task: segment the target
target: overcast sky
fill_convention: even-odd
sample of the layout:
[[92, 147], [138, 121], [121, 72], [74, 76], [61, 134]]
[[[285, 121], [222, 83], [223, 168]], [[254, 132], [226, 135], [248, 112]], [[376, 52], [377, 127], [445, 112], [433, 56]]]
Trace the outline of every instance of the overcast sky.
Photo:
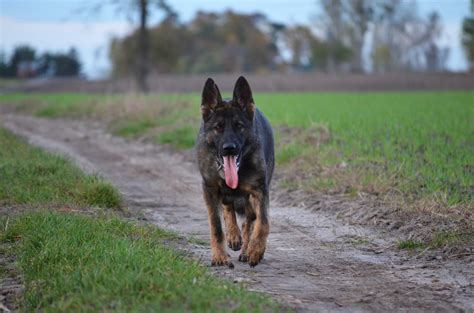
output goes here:
[[[116, 12], [113, 6], [105, 6], [100, 10], [89, 10], [100, 3], [106, 2], [106, 0], [0, 0], [0, 50], [9, 55], [15, 46], [21, 44], [29, 44], [38, 49], [40, 53], [44, 51], [66, 51], [72, 46], [76, 47], [84, 67], [84, 73], [90, 77], [98, 77], [106, 75], [110, 68], [107, 55], [108, 51], [108, 43], [113, 36], [122, 36], [130, 31], [131, 26], [125, 14]], [[189, 21], [198, 10], [222, 12], [227, 9], [232, 9], [238, 12], [248, 13], [257, 11], [263, 13], [272, 20], [289, 24], [302, 23], [310, 23], [317, 14], [316, 0], [240, 0], [236, 1], [218, 0], [171, 0], [167, 2], [178, 12], [181, 21]], [[417, 0], [419, 12], [423, 17], [433, 10], [438, 11], [444, 24], [444, 33], [440, 42], [450, 47], [450, 54], [448, 62], [449, 69], [455, 71], [462, 71], [467, 69], [467, 63], [460, 44], [460, 30], [462, 19], [469, 13], [469, 0]], [[152, 14], [151, 25], [157, 23], [162, 17], [158, 14]], [[83, 8], [90, 8], [86, 12]]]

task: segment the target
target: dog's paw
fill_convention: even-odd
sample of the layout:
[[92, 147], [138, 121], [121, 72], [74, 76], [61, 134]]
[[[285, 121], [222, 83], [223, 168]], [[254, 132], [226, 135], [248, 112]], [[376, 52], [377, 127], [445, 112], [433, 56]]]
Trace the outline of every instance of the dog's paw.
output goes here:
[[254, 267], [260, 263], [263, 258], [263, 253], [258, 255], [253, 255], [249, 256], [248, 262], [250, 266], [250, 267]]
[[238, 260], [241, 262], [246, 262], [244, 263], [248, 262], [248, 255], [246, 253], [242, 252], [239, 256]]
[[265, 252], [265, 248], [266, 248], [265, 242], [251, 242], [248, 251], [248, 262], [251, 267], [255, 267], [263, 258]]
[[217, 255], [213, 255], [212, 258], [211, 262], [211, 266], [227, 266], [230, 268], [234, 268], [234, 266], [229, 255], [227, 254], [219, 254]]
[[231, 249], [235, 251], [239, 251], [241, 249], [242, 245], [242, 239], [240, 235], [241, 234], [236, 234], [232, 235], [228, 233], [226, 236], [227, 238], [228, 247]]

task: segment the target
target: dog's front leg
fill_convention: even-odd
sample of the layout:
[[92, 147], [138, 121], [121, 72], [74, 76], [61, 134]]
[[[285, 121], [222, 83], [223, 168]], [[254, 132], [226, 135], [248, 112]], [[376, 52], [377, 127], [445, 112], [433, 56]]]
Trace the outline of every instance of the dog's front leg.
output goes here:
[[239, 259], [240, 262], [248, 262], [248, 254], [247, 252], [250, 239], [251, 230], [253, 229], [253, 225], [256, 217], [254, 212], [252, 208], [249, 212], [246, 212], [246, 220], [243, 222], [242, 227], [242, 232], [243, 242]]
[[223, 214], [226, 227], [226, 238], [228, 247], [235, 251], [240, 250], [242, 245], [242, 240], [239, 227], [237, 223], [236, 215], [233, 206], [228, 204], [224, 204], [224, 210]]
[[220, 198], [217, 191], [204, 185], [203, 186], [204, 199], [207, 207], [208, 214], [208, 218], [210, 229], [210, 239], [212, 254], [212, 258], [211, 265], [216, 265], [220, 266], [227, 265], [233, 269], [233, 265], [229, 256], [226, 251], [220, 216], [219, 211], [221, 204]]
[[257, 265], [261, 260], [263, 258], [266, 247], [267, 238], [269, 233], [268, 206], [269, 206], [269, 196], [267, 191], [263, 189], [263, 192], [256, 192], [250, 195], [250, 200], [251, 204], [254, 210], [255, 210], [256, 218], [248, 247], [248, 261], [249, 265], [253, 267]]

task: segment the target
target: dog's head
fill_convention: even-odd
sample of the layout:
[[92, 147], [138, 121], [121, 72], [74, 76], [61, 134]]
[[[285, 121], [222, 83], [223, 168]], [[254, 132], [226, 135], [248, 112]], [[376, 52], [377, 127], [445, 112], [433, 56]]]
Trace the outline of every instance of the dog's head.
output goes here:
[[203, 123], [207, 144], [217, 151], [217, 161], [224, 170], [225, 178], [227, 185], [233, 189], [237, 188], [238, 182], [238, 172], [242, 158], [246, 152], [246, 142], [252, 137], [253, 131], [253, 121], [256, 110], [250, 87], [246, 79], [241, 76], [237, 81], [234, 88], [233, 96], [231, 100], [223, 100], [216, 84], [211, 78], [207, 80], [203, 89], [201, 108]]

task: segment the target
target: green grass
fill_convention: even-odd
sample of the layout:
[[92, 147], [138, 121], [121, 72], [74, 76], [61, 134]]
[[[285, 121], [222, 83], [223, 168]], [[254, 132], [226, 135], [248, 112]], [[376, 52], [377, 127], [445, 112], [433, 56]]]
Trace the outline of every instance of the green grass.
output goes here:
[[[20, 215], [9, 221], [9, 226], [0, 237], [1, 241], [12, 245], [11, 249], [17, 256], [19, 265], [23, 271], [26, 288], [22, 307], [23, 311], [68, 312], [111, 311], [118, 312], [220, 312], [225, 311], [246, 312], [274, 311], [280, 309], [269, 300], [255, 293], [248, 292], [241, 287], [219, 279], [210, 274], [205, 267], [166, 247], [164, 243], [173, 240], [173, 236], [154, 227], [139, 226], [113, 218], [92, 218], [79, 215], [70, 215], [42, 211]], [[6, 226], [5, 219], [0, 227], [4, 230]]]
[[[412, 201], [429, 199], [446, 206], [461, 204], [471, 206], [474, 200], [474, 122], [474, 91], [457, 92], [428, 92], [334, 93], [270, 93], [253, 95], [257, 105], [268, 117], [276, 130], [277, 144], [277, 162], [281, 168], [289, 168], [289, 172], [305, 174], [293, 176], [298, 177], [297, 187], [312, 189], [334, 189], [351, 193], [362, 191], [376, 194], [397, 193]], [[189, 148], [193, 146], [200, 119], [199, 94], [169, 95], [151, 95], [144, 98], [149, 104], [129, 111], [112, 122], [112, 128], [118, 134], [131, 137], [151, 132], [158, 143], [166, 143], [178, 148]], [[74, 94], [59, 94], [54, 95], [0, 95], [0, 102], [10, 103], [26, 97], [33, 97], [49, 103], [48, 108], [55, 112], [49, 115], [74, 115], [81, 111], [100, 110], [101, 103], [108, 102], [113, 112], [109, 96], [95, 96], [94, 105], [90, 105], [91, 100], [81, 103], [80, 99], [89, 96]], [[121, 112], [124, 103], [114, 106]], [[71, 113], [62, 107], [69, 107]], [[127, 102], [134, 103], [133, 97]]]
[[5, 130], [0, 127], [0, 175], [0, 205], [60, 205], [93, 206], [107, 208], [115, 208], [120, 206], [121, 200], [120, 195], [112, 185], [97, 176], [86, 175], [68, 160], [62, 157], [48, 153], [40, 149], [28, 145], [25, 141]]
[[[396, 178], [395, 186], [405, 193], [419, 195], [441, 192], [446, 194], [450, 204], [473, 200], [471, 191], [474, 184], [474, 123], [474, 92], [420, 92], [418, 93], [369, 93], [357, 94], [353, 93], [333, 94], [265, 94], [255, 98], [273, 123], [310, 129], [312, 125], [324, 124], [328, 127], [331, 137], [330, 141], [321, 147], [319, 152], [311, 146], [302, 143], [292, 144], [297, 156], [317, 153], [321, 156], [323, 165], [332, 165], [345, 161], [352, 168], [360, 169], [366, 173]], [[282, 154], [278, 155], [280, 160], [288, 158], [284, 149]]]
[[421, 248], [425, 247], [425, 243], [411, 239], [407, 239], [409, 240], [402, 240], [398, 241], [397, 246], [400, 249], [406, 249], [408, 250]]
[[[20, 105], [21, 109], [30, 112], [34, 112], [36, 116], [53, 118], [58, 117], [78, 117], [91, 114], [94, 109], [93, 103], [94, 104], [104, 99], [103, 95], [76, 93], [54, 93], [28, 94], [23, 93], [19, 94], [6, 94], [0, 96], [0, 103], [15, 103]], [[90, 103], [90, 106], [83, 106], [82, 103]]]
[[472, 245], [474, 241], [474, 231], [471, 225], [471, 228], [464, 231], [447, 231], [436, 233], [431, 240], [430, 245], [434, 248], [441, 248], [447, 246], [460, 245], [464, 244], [465, 245]]
[[397, 242], [397, 246], [399, 249], [412, 250], [426, 248], [435, 249], [439, 249], [447, 246], [452, 247], [456, 246], [459, 247], [467, 247], [471, 246], [474, 241], [474, 233], [471, 225], [471, 228], [460, 229], [452, 231], [445, 231], [434, 233], [428, 240], [424, 241], [415, 240], [411, 239], [404, 240], [400, 240]]
[[156, 138], [157, 142], [163, 144], [168, 144], [178, 149], [187, 149], [192, 148], [195, 144], [195, 139], [197, 135], [198, 128], [193, 126], [183, 126], [175, 129], [169, 130], [158, 134]]
[[125, 137], [135, 137], [142, 134], [146, 133], [150, 129], [157, 126], [156, 121], [148, 118], [142, 118], [144, 119], [131, 120], [127, 120], [121, 121], [113, 127], [116, 129], [114, 133], [120, 136]]

